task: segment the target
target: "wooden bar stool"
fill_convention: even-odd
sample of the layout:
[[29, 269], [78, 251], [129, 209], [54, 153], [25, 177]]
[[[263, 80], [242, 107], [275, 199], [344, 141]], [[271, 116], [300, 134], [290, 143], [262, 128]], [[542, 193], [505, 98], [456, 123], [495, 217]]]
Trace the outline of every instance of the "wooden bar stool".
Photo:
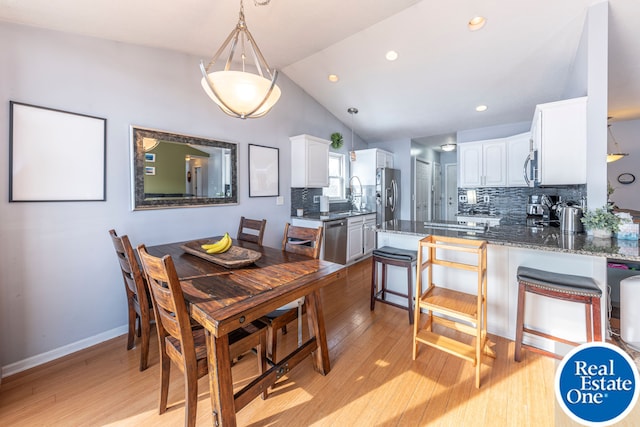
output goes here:
[[525, 305], [525, 296], [527, 292], [555, 299], [585, 304], [586, 322], [586, 335], [587, 341], [602, 341], [600, 301], [602, 293], [594, 279], [588, 277], [555, 273], [522, 266], [518, 266], [517, 277], [519, 285], [518, 296], [514, 360], [520, 362], [522, 348], [527, 348], [531, 350], [554, 358], [561, 359], [560, 355], [545, 350], [523, 342], [523, 336], [525, 332], [537, 336], [575, 346], [580, 345], [578, 343], [525, 327], [524, 323]]
[[[373, 250], [373, 254], [370, 310], [374, 310], [376, 300], [399, 308], [408, 309], [409, 323], [413, 325], [413, 292], [412, 267], [417, 258], [417, 251], [401, 249], [388, 246]], [[388, 289], [387, 284], [387, 265], [397, 266], [407, 269], [407, 294], [400, 292]], [[387, 300], [385, 294], [390, 294], [402, 297], [407, 298], [407, 308], [401, 305]], [[381, 285], [378, 290], [377, 277], [377, 267], [378, 263], [382, 264]]]

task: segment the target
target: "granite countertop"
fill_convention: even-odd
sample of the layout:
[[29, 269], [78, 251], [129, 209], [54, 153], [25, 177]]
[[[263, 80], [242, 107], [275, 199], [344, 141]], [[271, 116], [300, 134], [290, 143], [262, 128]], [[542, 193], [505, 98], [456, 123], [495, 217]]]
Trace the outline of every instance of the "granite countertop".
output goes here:
[[[638, 240], [601, 239], [595, 238], [584, 233], [570, 234], [561, 232], [558, 227], [536, 227], [521, 225], [498, 225], [484, 230], [453, 230], [425, 226], [424, 223], [404, 220], [389, 221], [378, 228], [377, 231], [384, 232], [424, 236], [431, 234], [436, 235], [479, 240], [485, 240], [490, 244], [515, 247], [604, 257], [627, 261], [640, 261], [640, 249]], [[447, 223], [443, 221], [443, 225], [450, 224], [454, 225], [458, 222]]]
[[343, 211], [339, 212], [331, 212], [327, 215], [322, 215], [318, 212], [314, 213], [309, 213], [302, 216], [296, 216], [291, 218], [319, 221], [330, 221], [352, 217], [356, 217], [357, 216], [375, 214], [375, 212], [369, 211]]

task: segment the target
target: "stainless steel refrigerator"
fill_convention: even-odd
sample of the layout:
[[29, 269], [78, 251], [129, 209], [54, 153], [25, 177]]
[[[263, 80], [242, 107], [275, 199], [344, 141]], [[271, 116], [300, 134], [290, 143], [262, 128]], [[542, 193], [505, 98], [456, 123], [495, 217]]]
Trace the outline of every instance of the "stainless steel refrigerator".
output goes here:
[[389, 220], [400, 219], [400, 170], [388, 168], [378, 168], [376, 172], [376, 206], [377, 216], [376, 221], [379, 226]]

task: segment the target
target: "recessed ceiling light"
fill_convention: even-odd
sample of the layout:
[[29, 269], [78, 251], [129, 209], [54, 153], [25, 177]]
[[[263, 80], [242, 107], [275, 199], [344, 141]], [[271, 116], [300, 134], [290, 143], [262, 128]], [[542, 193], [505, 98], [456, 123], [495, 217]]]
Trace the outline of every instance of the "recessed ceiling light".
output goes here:
[[334, 83], [339, 81], [339, 77], [335, 74], [330, 74], [329, 73], [328, 78], [329, 81]]
[[488, 107], [485, 105], [479, 105], [476, 108], [476, 110], [477, 112], [481, 112], [486, 111]]
[[398, 57], [398, 53], [396, 51], [392, 50], [391, 50], [387, 52], [385, 56], [387, 60], [391, 61], [395, 61]]
[[468, 27], [470, 31], [476, 31], [484, 27], [486, 20], [484, 17], [480, 16], [476, 16], [471, 19], [470, 19], [468, 23]]

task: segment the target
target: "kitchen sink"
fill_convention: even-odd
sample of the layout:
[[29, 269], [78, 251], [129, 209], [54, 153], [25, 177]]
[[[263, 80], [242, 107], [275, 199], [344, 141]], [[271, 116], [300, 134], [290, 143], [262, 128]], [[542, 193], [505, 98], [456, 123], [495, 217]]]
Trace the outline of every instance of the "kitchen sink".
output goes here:
[[338, 218], [347, 217], [357, 215], [361, 215], [373, 213], [374, 212], [361, 211], [349, 210], [351, 211], [333, 212], [330, 213], [331, 217]]

